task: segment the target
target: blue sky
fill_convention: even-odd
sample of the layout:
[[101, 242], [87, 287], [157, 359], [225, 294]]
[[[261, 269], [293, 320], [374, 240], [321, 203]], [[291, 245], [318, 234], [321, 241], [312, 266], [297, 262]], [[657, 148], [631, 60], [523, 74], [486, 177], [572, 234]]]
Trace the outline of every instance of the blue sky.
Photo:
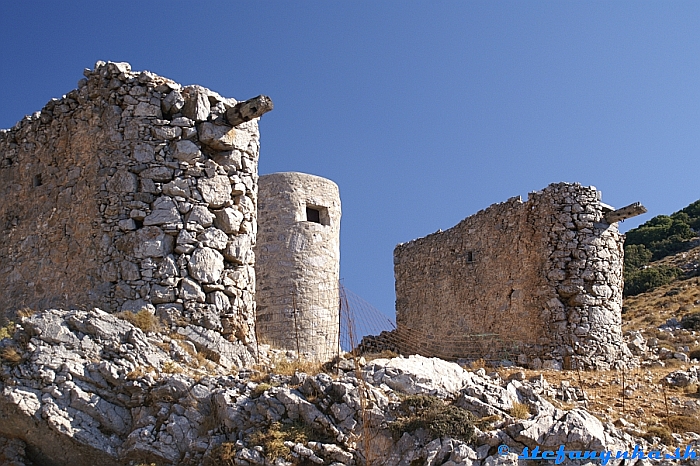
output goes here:
[[312, 1], [75, 2], [3, 2], [0, 6], [0, 127], [8, 128], [25, 115], [41, 109], [46, 102], [75, 88], [84, 68], [98, 60], [129, 61], [135, 70], [147, 69], [185, 84], [198, 83], [239, 101], [261, 94], [271, 95], [276, 109], [262, 118], [260, 173], [302, 171], [330, 178], [339, 185], [343, 204], [341, 273], [347, 286], [381, 311], [393, 315], [394, 293], [392, 254], [395, 245], [448, 227], [489, 205], [563, 180], [601, 188], [604, 202], [618, 207], [641, 200], [650, 213], [621, 225], [624, 231], [658, 214], [673, 212], [700, 198], [698, 186], [700, 134], [700, 3], [680, 1]]

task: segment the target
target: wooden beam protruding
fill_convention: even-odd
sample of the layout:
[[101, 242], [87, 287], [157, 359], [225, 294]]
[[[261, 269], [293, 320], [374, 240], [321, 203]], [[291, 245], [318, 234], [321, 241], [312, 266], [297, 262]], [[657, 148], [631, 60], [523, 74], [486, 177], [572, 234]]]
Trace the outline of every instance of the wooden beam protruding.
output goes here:
[[647, 212], [647, 210], [640, 202], [636, 202], [627, 206], [607, 213], [604, 217], [607, 223], [611, 224], [615, 222], [622, 221], [626, 219], [631, 218], [643, 214]]
[[273, 109], [273, 102], [269, 96], [261, 95], [239, 103], [227, 110], [226, 115], [230, 125], [235, 126], [259, 117]]

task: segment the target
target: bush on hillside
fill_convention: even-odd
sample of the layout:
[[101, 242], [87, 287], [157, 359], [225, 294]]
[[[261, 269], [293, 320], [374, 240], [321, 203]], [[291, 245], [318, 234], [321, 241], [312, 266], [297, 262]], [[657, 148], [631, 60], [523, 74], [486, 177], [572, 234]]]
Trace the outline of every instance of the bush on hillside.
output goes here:
[[679, 268], [665, 265], [661, 265], [656, 267], [650, 267], [643, 269], [633, 271], [625, 276], [624, 296], [634, 296], [671, 282], [683, 275], [683, 271]]
[[700, 330], [700, 313], [695, 313], [684, 316], [681, 320], [680, 324], [682, 328], [690, 330]]

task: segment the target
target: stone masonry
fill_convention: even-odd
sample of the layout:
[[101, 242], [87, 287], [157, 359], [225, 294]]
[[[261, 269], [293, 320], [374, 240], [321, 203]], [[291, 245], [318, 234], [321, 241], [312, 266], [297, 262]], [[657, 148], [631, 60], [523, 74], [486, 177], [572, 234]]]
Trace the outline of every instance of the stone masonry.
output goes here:
[[497, 359], [503, 355], [518, 357], [518, 362], [535, 367], [589, 367], [605, 369], [614, 365], [623, 355], [621, 328], [623, 241], [616, 222], [608, 222], [606, 218], [622, 219], [643, 212], [644, 208], [637, 204], [617, 211], [600, 202], [600, 191], [577, 184], [558, 183], [531, 194], [525, 203], [517, 197], [490, 207], [467, 218], [454, 227], [397, 246], [394, 252], [396, 287], [397, 337], [404, 350], [446, 358], [483, 357]]
[[339, 242], [341, 207], [338, 186], [328, 179], [302, 173], [286, 172], [261, 176], [259, 182], [258, 238], [256, 247], [257, 305], [257, 333], [259, 340], [275, 347], [298, 351], [309, 359], [328, 360], [337, 353], [339, 332], [339, 279], [340, 257]]
[[185, 87], [149, 72], [132, 72], [128, 63], [97, 62], [94, 70], [86, 70], [76, 90], [50, 102], [39, 112], [25, 118], [11, 129], [0, 131], [0, 301], [0, 310], [5, 315], [24, 306], [39, 310], [51, 307], [88, 309], [94, 306], [110, 311], [151, 310], [170, 323], [190, 323], [250, 342], [253, 337], [255, 310], [254, 246], [256, 232], [257, 172], [259, 141], [257, 118], [273, 107], [265, 96], [241, 103], [196, 85]]

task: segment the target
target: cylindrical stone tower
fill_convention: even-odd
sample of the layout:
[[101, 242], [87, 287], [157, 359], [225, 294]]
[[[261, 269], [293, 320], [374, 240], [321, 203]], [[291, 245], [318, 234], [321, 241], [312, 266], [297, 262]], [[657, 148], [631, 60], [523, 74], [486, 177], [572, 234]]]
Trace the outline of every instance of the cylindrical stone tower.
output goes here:
[[331, 359], [338, 352], [339, 326], [339, 242], [341, 207], [338, 187], [334, 182], [317, 176], [294, 172], [284, 172], [261, 176], [259, 180], [258, 225], [256, 252], [257, 309], [256, 330], [260, 342], [269, 344], [273, 347], [297, 351], [305, 358], [322, 361]]

